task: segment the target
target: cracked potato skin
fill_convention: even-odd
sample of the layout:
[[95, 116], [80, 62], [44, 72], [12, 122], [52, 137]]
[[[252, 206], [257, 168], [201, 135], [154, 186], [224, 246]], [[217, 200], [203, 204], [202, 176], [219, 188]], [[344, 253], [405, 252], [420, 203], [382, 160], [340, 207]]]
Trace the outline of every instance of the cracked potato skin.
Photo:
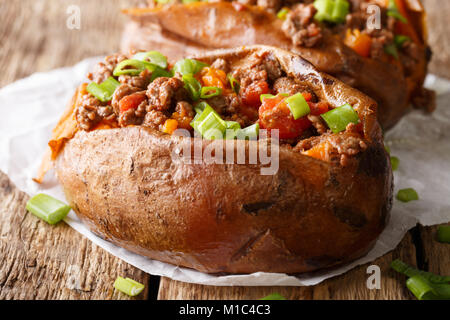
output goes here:
[[[273, 175], [260, 175], [261, 164], [254, 165], [189, 163], [172, 159], [173, 153], [187, 144], [191, 146], [193, 138], [166, 135], [154, 130], [138, 126], [86, 132], [80, 131], [66, 144], [55, 162], [55, 169], [69, 201], [76, 213], [91, 230], [103, 238], [127, 249], [150, 258], [210, 273], [250, 273], [258, 271], [292, 273], [300, 273], [343, 264], [364, 255], [373, 245], [387, 222], [392, 200], [392, 174], [389, 161], [381, 139], [381, 132], [376, 119], [376, 104], [364, 95], [333, 78], [318, 72], [301, 58], [285, 51], [268, 47], [257, 46], [242, 49], [218, 51], [195, 58], [210, 63], [219, 56], [230, 61], [238, 61], [255, 52], [269, 51], [278, 59], [284, 71], [309, 83], [320, 97], [326, 97], [331, 104], [337, 105], [350, 99], [362, 119], [365, 135], [371, 144], [349, 166], [343, 167], [336, 163], [328, 163], [294, 152], [286, 146], [281, 146], [279, 152], [279, 171]], [[248, 150], [249, 146], [261, 142], [239, 140], [224, 144], [222, 140], [201, 141], [202, 151], [213, 143], [233, 153], [239, 143]]]

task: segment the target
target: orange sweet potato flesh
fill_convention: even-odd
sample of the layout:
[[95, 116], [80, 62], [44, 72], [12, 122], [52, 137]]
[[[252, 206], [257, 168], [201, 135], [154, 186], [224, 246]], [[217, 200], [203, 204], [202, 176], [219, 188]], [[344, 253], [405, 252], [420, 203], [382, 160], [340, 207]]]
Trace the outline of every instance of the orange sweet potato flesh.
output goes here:
[[[273, 14], [255, 6], [247, 6], [245, 10], [237, 11], [230, 2], [208, 3], [204, 1], [186, 5], [178, 4], [154, 8], [125, 10], [132, 20], [126, 27], [122, 41], [122, 51], [131, 49], [164, 51], [172, 59], [177, 59], [183, 56], [218, 48], [227, 48], [257, 44], [269, 45], [287, 49], [305, 58], [321, 71], [328, 73], [365, 93], [377, 101], [379, 106], [378, 118], [383, 128], [391, 128], [408, 111], [413, 98], [422, 87], [427, 68], [425, 43], [419, 48], [423, 57], [413, 75], [405, 77], [399, 64], [392, 64], [363, 57], [344, 44], [343, 40], [325, 32], [323, 43], [319, 47], [309, 48], [293, 45], [290, 39], [286, 37], [281, 29], [282, 21]], [[414, 26], [422, 29], [417, 31], [421, 36], [424, 32], [423, 23], [424, 11], [411, 13]]]
[[237, 148], [244, 148], [245, 152], [263, 142], [239, 140], [203, 140], [166, 134], [141, 126], [133, 126], [108, 130], [78, 131], [72, 139], [67, 140], [55, 162], [55, 169], [69, 202], [77, 214], [92, 231], [103, 238], [127, 249], [150, 258], [210, 273], [250, 273], [260, 271], [273, 272], [300, 273], [344, 264], [365, 254], [373, 245], [387, 222], [392, 200], [392, 174], [387, 154], [383, 146], [381, 130], [376, 120], [376, 102], [334, 78], [319, 72], [299, 56], [277, 48], [257, 46], [230, 50], [220, 50], [194, 57], [206, 63], [211, 63], [218, 58], [224, 58], [233, 69], [256, 53], [260, 55], [268, 54], [279, 62], [284, 72], [311, 88], [318, 97], [335, 107], [346, 102], [351, 103], [360, 117], [367, 149], [357, 156], [348, 166], [342, 167], [339, 163], [323, 161], [295, 152], [289, 146], [280, 146], [279, 169], [274, 175], [261, 175], [260, 169], [268, 166], [259, 162], [255, 164], [221, 164], [193, 163], [194, 152], [183, 161], [173, 161], [174, 150], [193, 149], [193, 143], [200, 143], [200, 149], [204, 152], [213, 146], [222, 149], [224, 155], [230, 152], [236, 156]]

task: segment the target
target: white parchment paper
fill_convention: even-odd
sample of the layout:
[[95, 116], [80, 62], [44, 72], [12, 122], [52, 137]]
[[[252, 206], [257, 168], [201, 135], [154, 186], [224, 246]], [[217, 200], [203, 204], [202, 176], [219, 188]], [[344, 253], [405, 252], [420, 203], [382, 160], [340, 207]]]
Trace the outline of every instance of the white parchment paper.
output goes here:
[[[450, 82], [431, 75], [427, 79], [426, 86], [438, 91], [438, 107], [435, 113], [430, 116], [416, 110], [404, 117], [396, 127], [387, 133], [386, 140], [391, 149], [391, 154], [400, 158], [400, 168], [395, 173], [395, 192], [399, 189], [411, 187], [419, 192], [420, 200], [407, 203], [402, 203], [395, 200], [390, 222], [371, 251], [364, 257], [348, 265], [331, 271], [308, 274], [297, 277], [272, 273], [257, 273], [245, 275], [214, 276], [149, 259], [127, 251], [99, 238], [90, 232], [71, 211], [65, 221], [72, 227], [98, 245], [118, 257], [150, 274], [165, 276], [180, 281], [211, 285], [229, 286], [234, 285], [261, 286], [303, 286], [314, 285], [326, 279], [343, 273], [357, 266], [374, 260], [396, 247], [407, 231], [418, 223], [429, 225], [444, 223], [450, 220]], [[43, 185], [35, 184], [31, 178], [35, 176], [50, 136], [51, 130], [57, 122], [77, 86], [86, 80], [85, 76], [94, 63], [101, 58], [92, 58], [82, 61], [73, 67], [60, 69], [44, 73], [38, 73], [0, 89], [0, 170], [6, 173], [17, 187], [31, 195], [43, 192], [65, 201], [62, 189], [58, 184], [54, 173], [50, 171]]]

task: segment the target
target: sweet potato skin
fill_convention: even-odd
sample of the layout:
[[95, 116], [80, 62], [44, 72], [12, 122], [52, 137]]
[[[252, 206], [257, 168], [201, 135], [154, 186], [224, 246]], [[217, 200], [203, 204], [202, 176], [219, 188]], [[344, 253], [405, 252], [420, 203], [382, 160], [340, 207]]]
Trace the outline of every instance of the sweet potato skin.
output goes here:
[[256, 51], [262, 53], [268, 51], [275, 56], [287, 73], [309, 83], [318, 95], [337, 105], [346, 100], [351, 100], [362, 119], [365, 137], [370, 146], [347, 167], [321, 161], [295, 152], [283, 145], [279, 152], [279, 169], [275, 175], [260, 175], [261, 162], [253, 165], [190, 163], [186, 161], [174, 161], [173, 154], [187, 144], [199, 143], [203, 151], [215, 144], [226, 154], [227, 150], [233, 152], [240, 146], [247, 149], [259, 141], [199, 141], [192, 138], [167, 135], [147, 128], [134, 126], [108, 130], [80, 131], [67, 142], [55, 162], [55, 169], [71, 206], [91, 230], [103, 238], [132, 251], [154, 259], [210, 273], [250, 273], [260, 271], [270, 272], [301, 273], [346, 263], [366, 253], [372, 246], [387, 222], [392, 200], [392, 174], [389, 161], [382, 142], [380, 128], [376, 121], [376, 104], [369, 98], [335, 79], [318, 72], [302, 59], [285, 51], [266, 47], [253, 47], [244, 49], [220, 51], [197, 57], [205, 63], [218, 57], [237, 62]]
[[[362, 57], [348, 47], [339, 39], [328, 34], [324, 35], [323, 43], [319, 47], [310, 48], [293, 45], [290, 39], [286, 37], [281, 29], [282, 21], [275, 16], [257, 7], [250, 6], [241, 11], [236, 11], [231, 3], [225, 2], [208, 3], [199, 2], [186, 5], [174, 5], [150, 9], [132, 9], [124, 11], [131, 19], [123, 32], [122, 50], [127, 51], [131, 49], [153, 50], [157, 48], [167, 52], [171, 59], [178, 59], [187, 54], [203, 52], [218, 48], [225, 48], [256, 44], [271, 45], [294, 52], [310, 62], [320, 71], [330, 74], [375, 99], [379, 106], [379, 122], [384, 129], [392, 128], [409, 109], [412, 100], [422, 87], [427, 70], [426, 43], [420, 49], [422, 58], [414, 74], [405, 77], [402, 70], [396, 65]], [[418, 33], [426, 33], [421, 28]], [[423, 39], [425, 42], [425, 35], [421, 35]]]

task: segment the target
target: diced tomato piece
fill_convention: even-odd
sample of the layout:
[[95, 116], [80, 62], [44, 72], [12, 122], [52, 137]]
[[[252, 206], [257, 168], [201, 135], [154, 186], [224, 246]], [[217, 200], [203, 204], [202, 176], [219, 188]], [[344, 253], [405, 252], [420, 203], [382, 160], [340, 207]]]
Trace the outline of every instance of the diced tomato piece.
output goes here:
[[320, 115], [329, 111], [329, 108], [328, 103], [324, 102], [312, 103], [314, 102], [308, 102], [311, 112], [311, 114], [316, 116]]
[[123, 113], [131, 109], [137, 109], [140, 104], [146, 99], [146, 97], [145, 93], [136, 93], [126, 96], [120, 100], [119, 105], [120, 113]]
[[309, 102], [312, 98], [312, 94], [308, 92], [303, 92], [302, 94], [306, 101]]
[[265, 81], [257, 81], [259, 82], [254, 82], [244, 89], [241, 96], [243, 104], [249, 107], [252, 107], [257, 108], [261, 106], [260, 95], [270, 93], [269, 84]]
[[262, 105], [259, 109], [259, 121], [262, 128], [270, 130], [277, 129], [279, 130], [279, 135], [280, 139], [288, 139], [295, 138], [301, 135], [305, 130], [311, 126], [311, 122], [305, 116], [296, 120], [293, 118], [292, 114], [285, 101], [286, 97], [281, 96], [277, 96], [271, 99], [265, 98]]

